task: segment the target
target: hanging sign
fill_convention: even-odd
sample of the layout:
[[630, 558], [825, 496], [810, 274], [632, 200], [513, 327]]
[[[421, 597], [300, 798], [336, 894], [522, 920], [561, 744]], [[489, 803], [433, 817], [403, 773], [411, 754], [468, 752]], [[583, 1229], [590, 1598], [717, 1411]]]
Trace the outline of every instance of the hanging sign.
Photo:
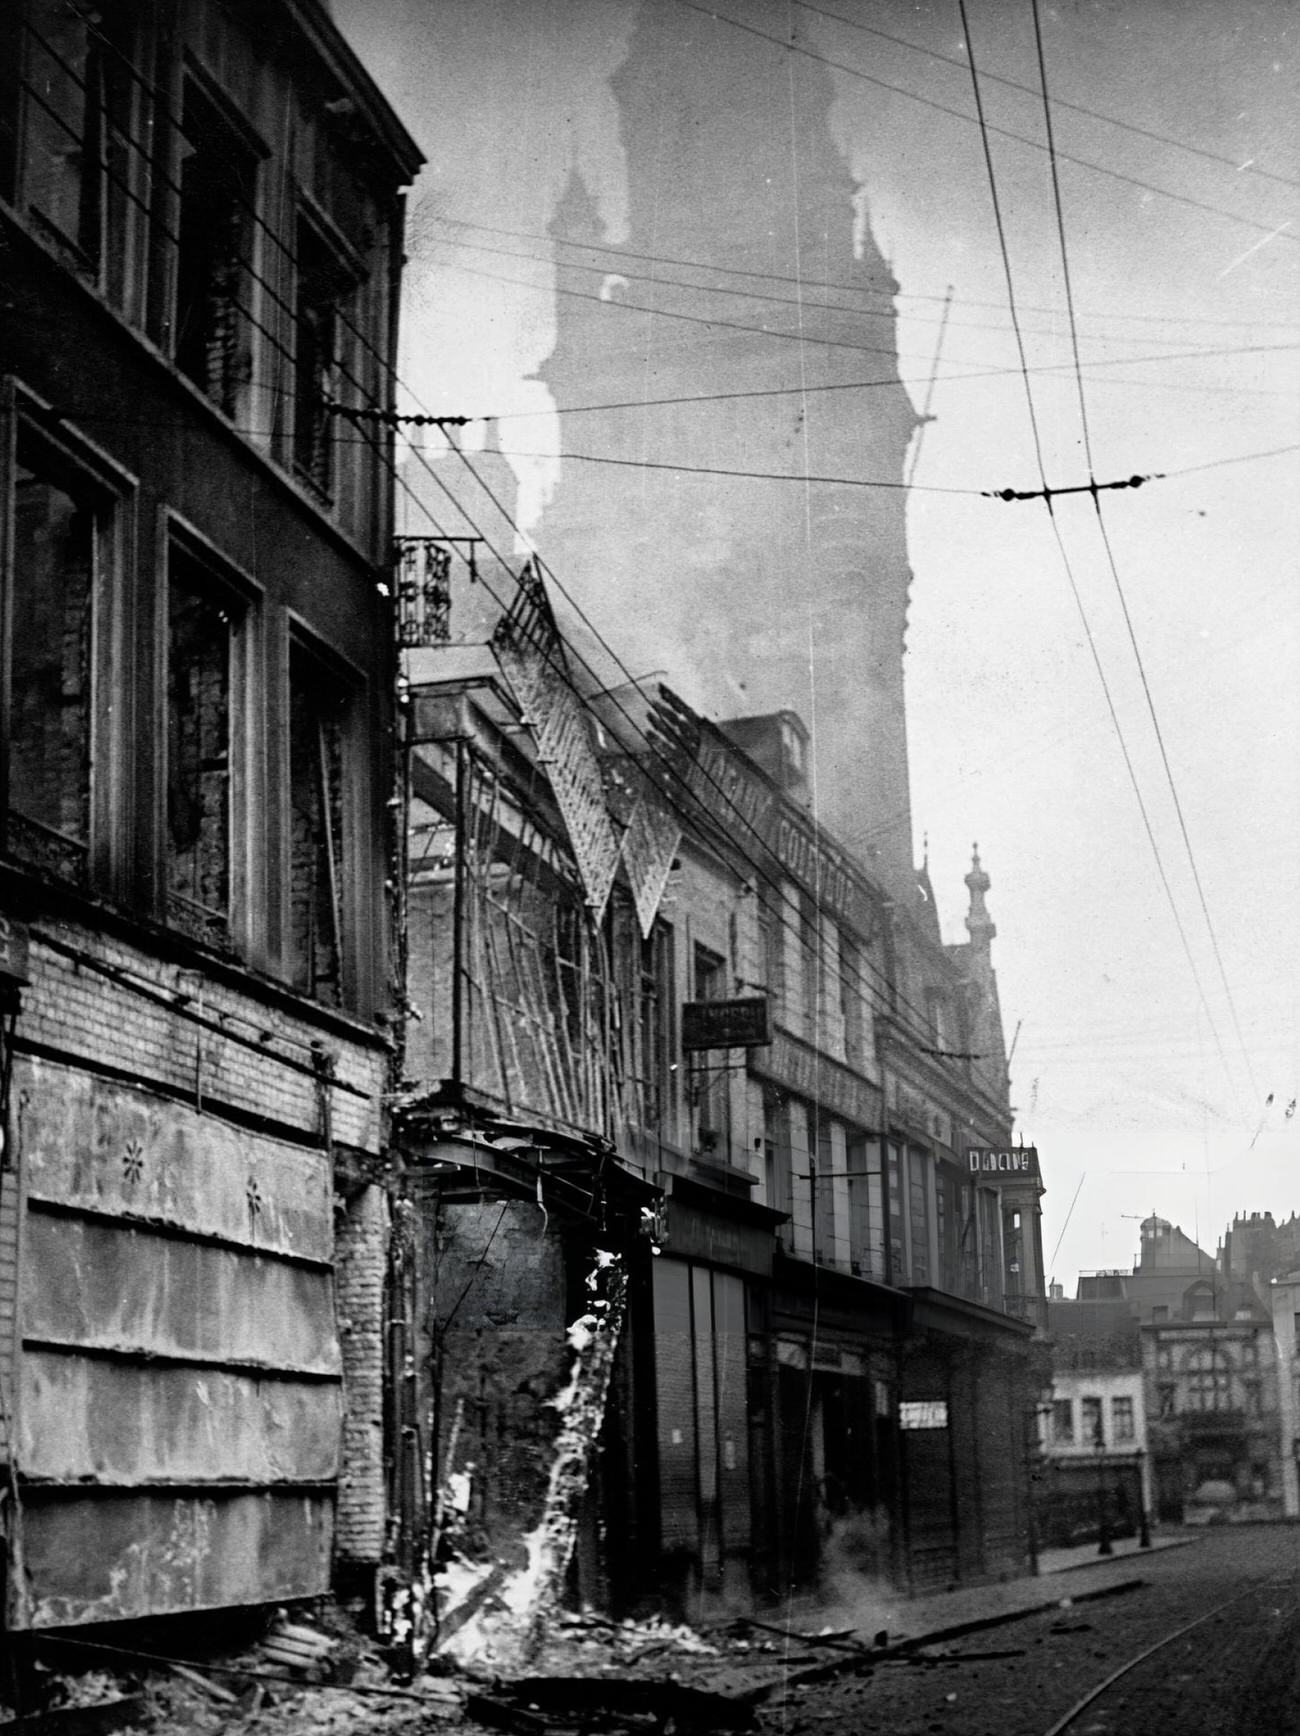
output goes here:
[[946, 1399], [900, 1401], [899, 1406], [899, 1427], [906, 1430], [944, 1429], [948, 1427], [948, 1408]]
[[673, 812], [643, 790], [637, 801], [622, 839], [621, 852], [631, 886], [643, 940], [650, 936], [681, 837], [681, 828]]
[[712, 1049], [765, 1046], [771, 1042], [767, 996], [683, 1003], [681, 1011], [681, 1043], [683, 1051], [690, 1052]]
[[520, 575], [518, 595], [492, 634], [492, 646], [531, 732], [564, 822], [588, 901], [598, 922], [602, 917], [617, 868], [619, 845], [606, 804], [603, 781], [582, 704], [570, 682], [562, 644], [537, 563], [531, 560]]
[[969, 1147], [966, 1151], [968, 1173], [971, 1180], [987, 1184], [1000, 1185], [1041, 1180], [1037, 1149], [1033, 1147], [1001, 1148]]

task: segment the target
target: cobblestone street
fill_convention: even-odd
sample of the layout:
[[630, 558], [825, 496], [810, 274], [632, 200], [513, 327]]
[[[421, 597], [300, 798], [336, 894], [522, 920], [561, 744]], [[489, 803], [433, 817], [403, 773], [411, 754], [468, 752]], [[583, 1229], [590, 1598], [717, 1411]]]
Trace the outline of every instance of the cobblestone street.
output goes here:
[[[1084, 1710], [1068, 1728], [1101, 1736], [1139, 1731], [1151, 1736], [1188, 1732], [1272, 1736], [1300, 1729], [1296, 1641], [1300, 1626], [1300, 1533], [1289, 1527], [1212, 1530], [1188, 1546], [991, 1590], [988, 1605], [1010, 1609], [1026, 1585], [1048, 1596], [1059, 1588], [1060, 1606], [829, 1680], [774, 1691], [759, 1715], [763, 1728], [792, 1735], [828, 1728], [906, 1736], [942, 1731], [954, 1736], [1046, 1736], [1081, 1699], [1135, 1656], [1214, 1610], [1219, 1612], [1160, 1649]], [[927, 1618], [945, 1604], [973, 1606], [979, 1593], [928, 1602]], [[1085, 1595], [1137, 1578], [1141, 1586], [1098, 1599]]]

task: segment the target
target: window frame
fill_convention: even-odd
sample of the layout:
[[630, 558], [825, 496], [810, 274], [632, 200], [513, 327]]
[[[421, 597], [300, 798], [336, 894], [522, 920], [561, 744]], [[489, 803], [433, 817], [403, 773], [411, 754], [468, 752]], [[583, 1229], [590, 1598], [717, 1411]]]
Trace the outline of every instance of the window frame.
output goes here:
[[[265, 606], [264, 588], [193, 525], [169, 507], [161, 509], [157, 537], [155, 734], [161, 745], [154, 795], [155, 880], [161, 921], [174, 931], [247, 960], [258, 957], [264, 945], [261, 914], [265, 909], [266, 836], [262, 742], [264, 738], [264, 680], [261, 640]], [[229, 888], [225, 946], [206, 940], [185, 923], [172, 920], [168, 828], [170, 713], [170, 606], [173, 560], [176, 553], [200, 575], [201, 588], [212, 601], [230, 610], [230, 657], [228, 683], [228, 860]]]
[[[250, 405], [260, 401], [266, 361], [261, 327], [275, 324], [267, 318], [266, 245], [267, 167], [273, 151], [236, 104], [191, 51], [185, 51], [176, 85], [175, 116], [170, 123], [170, 186], [165, 203], [169, 216], [159, 241], [166, 255], [165, 291], [161, 299], [162, 329], [158, 335], [175, 369], [210, 406], [229, 421], [256, 425], [258, 418], [248, 413]], [[251, 166], [251, 190], [246, 202], [236, 198], [236, 207], [244, 206], [247, 232], [241, 274], [246, 299], [233, 295], [237, 321], [248, 351], [247, 377], [234, 377], [229, 406], [190, 373], [181, 358], [182, 261], [185, 215], [184, 169], [191, 141], [185, 129], [185, 102], [191, 90], [212, 110], [220, 126], [226, 129]]]
[[10, 758], [15, 576], [15, 492], [20, 438], [24, 435], [51, 454], [54, 471], [63, 470], [98, 498], [90, 593], [90, 694], [87, 707], [89, 790], [84, 875], [58, 877], [61, 882], [123, 900], [130, 893], [135, 790], [128, 758], [133, 717], [134, 667], [127, 603], [130, 576], [134, 572], [139, 479], [90, 441], [13, 375], [0, 375], [0, 847], [6, 857], [34, 870], [41, 866], [13, 852], [9, 818], [11, 793]]
[[332, 261], [337, 281], [336, 293], [330, 298], [334, 335], [330, 367], [335, 376], [332, 396], [335, 401], [363, 408], [358, 381], [366, 359], [352, 354], [358, 342], [356, 332], [362, 327], [361, 294], [370, 277], [363, 258], [316, 201], [300, 188], [290, 206], [289, 220], [292, 225], [292, 308], [293, 357], [285, 457], [295, 479], [315, 498], [332, 509], [339, 508], [355, 484], [355, 463], [348, 462], [364, 443], [350, 444], [335, 438], [341, 419], [326, 417], [328, 470], [323, 480], [299, 456], [301, 403], [299, 389], [304, 233], [308, 233]]
[[[372, 985], [365, 958], [381, 942], [370, 914], [377, 891], [371, 858], [365, 848], [371, 796], [368, 746], [370, 691], [364, 672], [325, 641], [292, 611], [286, 608], [277, 687], [278, 724], [275, 731], [278, 771], [275, 786], [279, 792], [276, 886], [267, 904], [273, 911], [275, 969], [290, 990], [336, 1012], [367, 1017]], [[293, 944], [292, 827], [292, 732], [294, 659], [314, 668], [325, 689], [341, 693], [340, 778], [340, 849], [337, 870], [340, 886], [339, 997], [333, 1002], [296, 983]]]

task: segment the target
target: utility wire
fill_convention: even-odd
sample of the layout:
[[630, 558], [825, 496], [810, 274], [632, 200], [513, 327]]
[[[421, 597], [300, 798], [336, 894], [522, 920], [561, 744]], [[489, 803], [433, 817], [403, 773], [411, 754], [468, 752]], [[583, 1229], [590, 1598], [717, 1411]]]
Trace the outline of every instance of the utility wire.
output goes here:
[[[1264, 169], [1253, 162], [1245, 164], [1191, 143], [1061, 98], [1055, 98], [1056, 105], [1151, 141], [1163, 144], [1232, 170], [1235, 176], [1243, 172], [1293, 188], [1300, 187], [1300, 182]], [[851, 19], [804, 0], [792, 0], [798, 8], [838, 22], [856, 31], [876, 37], [916, 53], [966, 72], [967, 62]], [[1033, 87], [985, 70], [983, 80], [1036, 97], [1040, 94]]]
[[[1258, 1096], [1258, 1089], [1219, 942], [1186, 821], [1184, 809], [1168, 755], [1167, 746], [1105, 520], [1098, 487], [1093, 487], [1092, 496], [1097, 522], [1134, 657], [1198, 899], [1254, 1098]], [[1031, 0], [1057, 231], [1063, 271], [1063, 282], [1074, 362], [1085, 457], [1090, 479], [1095, 475], [1089, 420], [1081, 366], [1068, 250], [1041, 25], [1040, 0]]]
[[[877, 88], [881, 88], [969, 124], [978, 124], [982, 131], [994, 133], [1039, 151], [1045, 149], [1041, 142], [1004, 127], [993, 126], [984, 119], [982, 101], [976, 117], [907, 88], [873, 76], [794, 42], [781, 39], [693, 0], [675, 0], [676, 4], [773, 45], [790, 54], [798, 54]], [[1061, 159], [1106, 177], [1262, 232], [1271, 233], [1276, 225], [1258, 221], [1110, 168], [1089, 159], [1061, 152]], [[1300, 237], [1287, 234], [1284, 239], [1298, 241]]]
[[[545, 232], [517, 229], [438, 214], [433, 221], [459, 228], [540, 243], [547, 249], [559, 247], [582, 252], [607, 254], [616, 260], [680, 266], [718, 276], [744, 278], [793, 286], [796, 280], [789, 275], [673, 255], [662, 255], [633, 250], [623, 245], [553, 236]], [[1083, 316], [1092, 319], [1107, 319], [1157, 325], [1186, 324], [1239, 329], [1252, 328], [1295, 330], [1299, 320], [1279, 321], [1228, 320], [1169, 313], [1143, 313], [1127, 310], [1094, 310]], [[942, 306], [947, 297], [932, 293], [904, 291], [891, 277], [877, 279], [868, 272], [865, 283], [844, 283], [829, 279], [817, 280], [819, 289], [877, 295], [882, 291], [893, 300], [928, 302]], [[961, 305], [1002, 312], [1004, 303], [963, 296]], [[1019, 302], [1020, 313], [1030, 312], [1053, 315], [1058, 311], [1049, 305]], [[549, 264], [550, 254], [534, 253], [522, 256]], [[989, 329], [1011, 330], [1009, 326]], [[664, 281], [651, 276], [650, 282]]]
[[[898, 350], [844, 338], [807, 335], [708, 315], [602, 297], [598, 293], [560, 285], [554, 286], [450, 261], [440, 268], [487, 281], [505, 284], [535, 293], [594, 302], [616, 311], [651, 315], [663, 319], [707, 327], [714, 331], [753, 334], [775, 341], [812, 344], [821, 347], [898, 358]], [[1089, 370], [1255, 354], [1294, 353], [1300, 346], [1300, 341], [1282, 344], [1239, 345], [1210, 349], [1199, 348], [1152, 355], [1091, 358], [1085, 365]], [[1016, 369], [997, 369], [983, 372], [943, 376], [944, 383], [1020, 371]], [[1038, 364], [1030, 372], [1046, 374], [1071, 370], [1070, 361]], [[956, 358], [958, 364], [973, 369], [980, 365], [972, 359]]]
[[[919, 1027], [907, 1032], [919, 1045], [930, 1041], [927, 1010], [912, 1002], [888, 976], [877, 968], [863, 951], [860, 955], [864, 966], [881, 985], [876, 991], [861, 972], [847, 971], [841, 962], [831, 973], [834, 981], [851, 986], [868, 1001], [881, 992], [887, 1008], [904, 1007], [921, 1021]], [[809, 948], [798, 927], [782, 914], [784, 882], [733, 838], [731, 842], [743, 862], [774, 894], [773, 918], [804, 952]], [[687, 805], [672, 804], [678, 815], [690, 824], [692, 793], [685, 778], [644, 732], [643, 728], [621, 702], [613, 698], [613, 704], [635, 736], [643, 742], [649, 758], [683, 790]], [[649, 698], [615, 651], [547, 563], [537, 556], [539, 565], [628, 680], [621, 685], [635, 687], [644, 700]], [[423, 454], [416, 449], [414, 456], [472, 529], [479, 532], [490, 550], [505, 567], [507, 559], [444, 481], [428, 464]], [[707, 773], [706, 780], [744, 833], [751, 833], [762, 849], [767, 847], [760, 833], [718, 781]], [[502, 502], [461, 449], [452, 445], [472, 477], [512, 528], [519, 530]], [[589, 701], [562, 664], [552, 661], [553, 672], [573, 691], [586, 710], [591, 711]], [[479, 581], [503, 610], [509, 605], [480, 570]], [[595, 680], [600, 678], [581, 650], [571, 645], [567, 649]], [[399, 483], [417, 506], [423, 505], [402, 478]]]
[[[1107, 709], [1124, 761], [1169, 908], [1227, 1078], [1233, 1079], [1176, 902], [1090, 622], [1070, 561], [1050, 495], [1045, 493], [1044, 503], [1052, 526], [1055, 541], [1105, 698]], [[989, 130], [985, 123], [982, 96], [965, 0], [957, 0], [968, 53], [974, 98], [980, 123], [982, 145], [1000, 254], [1008, 296], [1008, 307], [1021, 359], [1021, 370], [1034, 447], [1043, 489], [1047, 489], [1044, 455], [1018, 318], [1014, 281], [992, 156]]]
[[[613, 271], [607, 260], [593, 265], [570, 260], [554, 262], [549, 253], [491, 246], [482, 242], [445, 237], [434, 241], [435, 248], [451, 247], [470, 252], [604, 278], [616, 276], [650, 288], [680, 289], [697, 296], [723, 297], [782, 307], [798, 307], [796, 298], [764, 291], [700, 282], [645, 272]], [[899, 316], [896, 307], [871, 307], [836, 301], [804, 300], [803, 311], [843, 315], [858, 319], [884, 320], [896, 324]], [[1009, 325], [987, 320], [949, 320], [954, 291], [950, 285], [937, 320], [911, 314], [907, 316], [913, 324], [939, 326], [941, 333], [950, 323], [955, 329], [990, 332], [1010, 336]], [[1093, 333], [1088, 335], [1088, 342], [1109, 347], [1143, 341], [1177, 349], [1187, 339], [1150, 337], [1140, 341], [1138, 334]], [[1055, 327], [1025, 327], [1040, 336], [1058, 338]], [[630, 253], [623, 257], [612, 249], [601, 249], [623, 259], [625, 264], [646, 256]], [[881, 300], [881, 292], [864, 285], [859, 292]], [[922, 359], [912, 354], [883, 349], [876, 353]], [[493, 276], [494, 281], [527, 284], [527, 280]], [[564, 246], [586, 248], [593, 244], [565, 241]], [[594, 292], [599, 300], [612, 303], [616, 298]], [[560, 293], [582, 294], [561, 285]], [[833, 286], [817, 283], [818, 288]], [[896, 296], [888, 295], [891, 305]], [[1283, 324], [1279, 329], [1293, 329]]]

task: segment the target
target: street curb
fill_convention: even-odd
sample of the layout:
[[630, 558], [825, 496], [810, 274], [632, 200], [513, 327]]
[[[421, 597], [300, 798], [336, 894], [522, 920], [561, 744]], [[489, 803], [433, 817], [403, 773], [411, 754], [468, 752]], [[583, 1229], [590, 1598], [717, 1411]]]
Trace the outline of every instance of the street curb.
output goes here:
[[1148, 1552], [1141, 1549], [1126, 1551], [1120, 1556], [1103, 1557], [1099, 1555], [1071, 1564], [1047, 1569], [1040, 1577], [1046, 1578], [1084, 1570], [1103, 1565], [1114, 1565], [1116, 1561], [1130, 1559], [1149, 1560], [1159, 1555], [1202, 1542], [1202, 1536], [1187, 1536], [1154, 1546]]

